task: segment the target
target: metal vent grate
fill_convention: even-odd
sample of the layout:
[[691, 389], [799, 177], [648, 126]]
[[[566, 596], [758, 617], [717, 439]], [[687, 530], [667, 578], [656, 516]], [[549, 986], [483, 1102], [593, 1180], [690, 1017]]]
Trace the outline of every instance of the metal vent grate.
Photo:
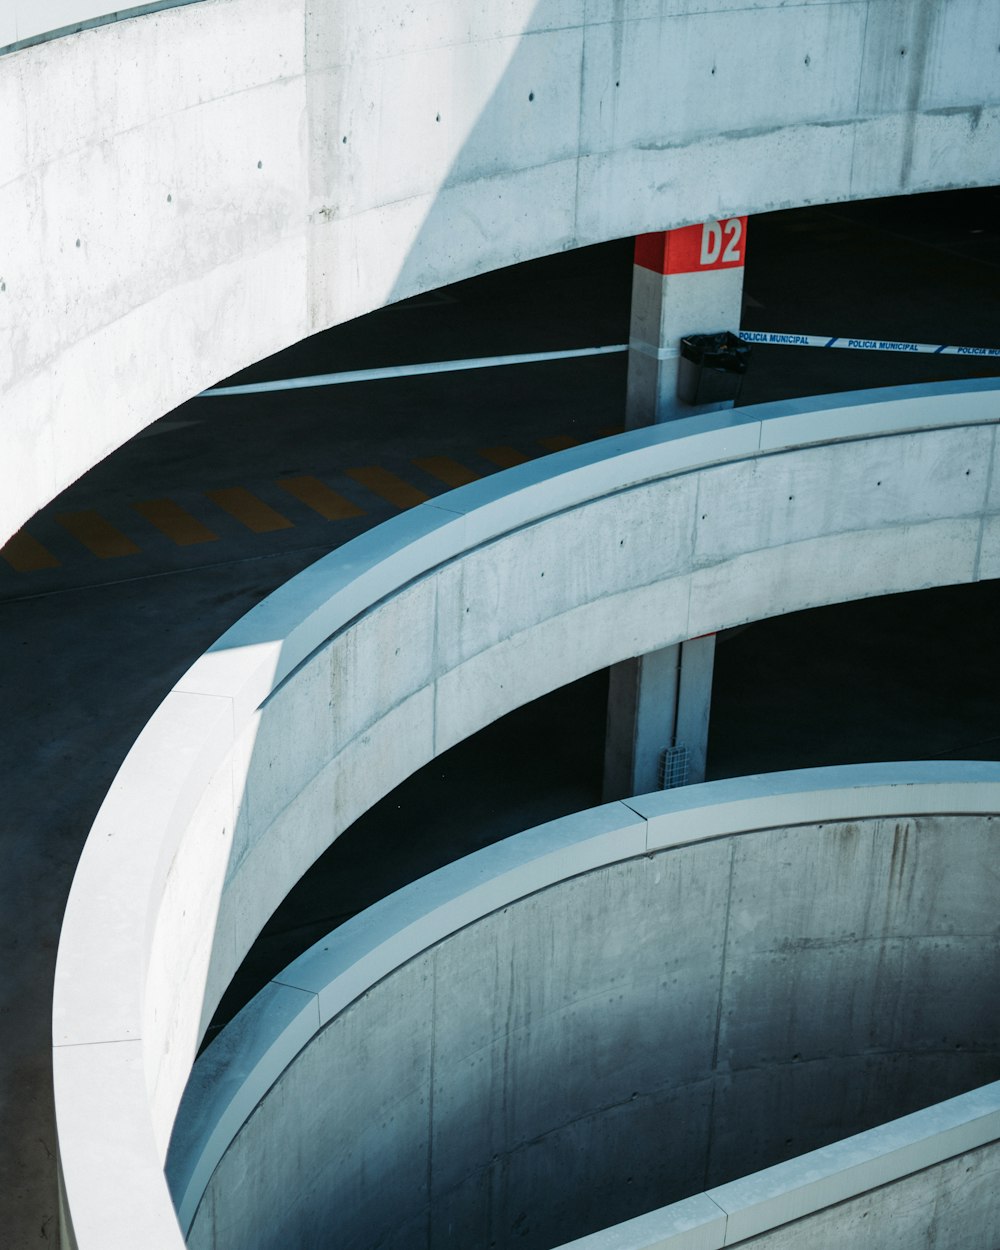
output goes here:
[[687, 785], [689, 774], [689, 755], [687, 747], [679, 743], [667, 748], [661, 753], [659, 767], [659, 788], [665, 790]]

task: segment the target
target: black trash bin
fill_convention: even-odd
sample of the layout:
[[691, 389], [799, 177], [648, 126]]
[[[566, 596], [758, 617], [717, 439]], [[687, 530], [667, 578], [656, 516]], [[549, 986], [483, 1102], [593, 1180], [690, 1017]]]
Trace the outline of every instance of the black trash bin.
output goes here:
[[682, 402], [693, 405], [705, 405], [738, 400], [751, 355], [751, 345], [730, 332], [721, 332], [714, 334], [691, 335], [681, 339], [680, 362], [678, 377], [678, 397]]

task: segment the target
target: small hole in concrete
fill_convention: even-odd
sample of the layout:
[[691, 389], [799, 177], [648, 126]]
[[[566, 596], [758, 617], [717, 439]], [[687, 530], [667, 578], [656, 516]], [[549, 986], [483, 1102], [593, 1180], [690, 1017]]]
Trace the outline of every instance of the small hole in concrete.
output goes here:
[[441, 114], [437, 112], [435, 119], [436, 122], [440, 122], [441, 118]]
[[262, 169], [263, 165], [263, 164], [262, 160], [258, 160], [257, 165], [257, 169]]
[[965, 472], [965, 476], [969, 476], [971, 472], [972, 471], [967, 469]]
[[532, 92], [529, 92], [528, 98], [529, 102], [533, 102], [535, 97], [533, 90]]
[[714, 65], [711, 70], [711, 75], [715, 76], [716, 72], [716, 68]]
[[168, 193], [167, 197], [167, 203], [172, 203], [172, 194]]
[[900, 49], [900, 56], [903, 57], [905, 56], [907, 51], [905, 47]]
[[347, 136], [345, 135], [343, 136], [342, 137], [342, 144], [346, 145], [347, 143]]
[[804, 59], [804, 63], [807, 67], [811, 64], [811, 57], [807, 54]]
[[620, 87], [620, 81], [616, 81], [615, 83], [615, 87], [618, 88]]
[[793, 495], [789, 495], [788, 498], [789, 501], [791, 501], [795, 498], [794, 497]]
[[77, 238], [75, 242], [76, 249], [81, 247], [81, 239]]
[[707, 519], [707, 514], [702, 514], [701, 517], [702, 521], [703, 520]]

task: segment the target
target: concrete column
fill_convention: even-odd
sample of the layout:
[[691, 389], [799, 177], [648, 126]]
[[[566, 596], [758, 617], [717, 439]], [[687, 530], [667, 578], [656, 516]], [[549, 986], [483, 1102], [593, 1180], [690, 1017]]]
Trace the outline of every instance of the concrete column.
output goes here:
[[[681, 337], [693, 334], [740, 330], [747, 218], [736, 217], [637, 237], [635, 243], [625, 425], [630, 429], [730, 406], [731, 402], [692, 406], [677, 397]], [[686, 749], [686, 783], [703, 782], [705, 775], [715, 641], [711, 635], [613, 666], [610, 671], [605, 765], [604, 798], [609, 801], [661, 788], [660, 762], [665, 749], [679, 746]]]
[[704, 781], [705, 775], [715, 649], [715, 634], [697, 638], [612, 666], [610, 675], [605, 762], [604, 801], [610, 801], [661, 789], [661, 761], [664, 749], [682, 747], [686, 750], [686, 773], [681, 784]]
[[738, 217], [637, 237], [635, 246], [626, 407], [626, 428], [636, 428], [731, 405], [722, 403], [693, 407], [676, 398], [680, 339], [689, 334], [737, 331], [740, 327], [747, 218]]

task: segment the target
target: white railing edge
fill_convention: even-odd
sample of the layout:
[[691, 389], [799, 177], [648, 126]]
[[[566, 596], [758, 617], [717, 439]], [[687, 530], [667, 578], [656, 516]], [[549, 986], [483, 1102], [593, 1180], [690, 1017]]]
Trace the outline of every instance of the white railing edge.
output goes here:
[[[512, 836], [447, 865], [389, 895], [322, 938], [272, 979], [207, 1049], [196, 1064], [171, 1146], [167, 1171], [182, 1228], [188, 1231], [211, 1175], [243, 1123], [308, 1041], [305, 1020], [312, 1020], [315, 1033], [392, 972], [427, 949], [495, 911], [567, 879], [629, 858], [721, 837], [744, 835], [770, 828], [944, 813], [990, 815], [1000, 811], [1000, 763], [977, 761], [918, 761], [836, 766], [748, 776], [658, 792], [578, 812]], [[672, 837], [664, 838], [660, 822], [670, 822]]]
[[[186, 791], [205, 773], [205, 757], [219, 757], [219, 737], [230, 742], [268, 694], [322, 642], [388, 593], [464, 550], [581, 502], [654, 479], [702, 467], [790, 447], [882, 437], [892, 433], [1000, 422], [1000, 382], [986, 380], [817, 397], [699, 417], [621, 435], [556, 454], [444, 495], [351, 541], [283, 586], [234, 626], [179, 681], [164, 704], [187, 709], [170, 733], [176, 738], [181, 721], [195, 759], [191, 768], [172, 760], [167, 770], [182, 808], [194, 800]], [[104, 945], [102, 958], [83, 956], [88, 946], [95, 951], [94, 932], [118, 923], [107, 903], [117, 888], [124, 913], [147, 912], [172, 848], [140, 845], [141, 872], [116, 887], [105, 871], [118, 863], [121, 810], [145, 803], [145, 783], [132, 776], [141, 758], [154, 754], [159, 712], [149, 722], [120, 771], [83, 850], [60, 939], [54, 996], [55, 1068], [60, 1069], [59, 1051], [84, 1044], [91, 1049], [141, 1037], [145, 953], [122, 939], [120, 924], [114, 946]], [[111, 986], [121, 1010], [94, 1028], [91, 1009], [81, 1029], [76, 1007], [107, 996]], [[144, 1200], [143, 1210], [170, 1209], [165, 1182]], [[130, 973], [121, 979], [107, 966], [108, 951], [120, 951]], [[86, 877], [103, 882], [99, 895], [88, 902], [80, 893]], [[64, 1152], [67, 1190], [72, 1193], [74, 1160]], [[189, 710], [200, 702], [206, 709], [201, 720]], [[140, 932], [147, 938], [153, 924], [146, 916]], [[838, 424], [836, 413], [854, 415]], [[769, 422], [790, 422], [783, 431]]]

